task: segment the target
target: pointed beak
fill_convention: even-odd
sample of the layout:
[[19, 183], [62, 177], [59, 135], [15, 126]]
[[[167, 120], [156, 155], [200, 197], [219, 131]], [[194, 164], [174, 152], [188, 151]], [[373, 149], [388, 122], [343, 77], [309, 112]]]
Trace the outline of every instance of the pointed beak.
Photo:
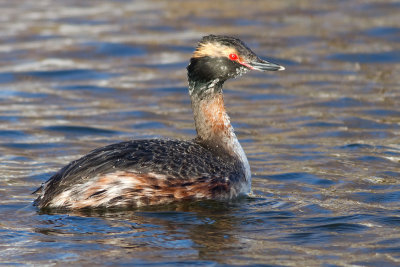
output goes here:
[[285, 70], [285, 67], [282, 66], [274, 63], [272, 63], [258, 58], [253, 61], [252, 61], [247, 64], [252, 67], [252, 69], [260, 71], [280, 71]]

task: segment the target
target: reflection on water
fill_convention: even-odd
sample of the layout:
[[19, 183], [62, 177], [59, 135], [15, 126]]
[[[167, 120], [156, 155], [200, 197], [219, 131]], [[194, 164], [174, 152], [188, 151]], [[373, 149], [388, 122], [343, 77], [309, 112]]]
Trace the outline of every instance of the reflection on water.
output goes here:
[[[400, 201], [400, 131], [400, 74], [399, 3], [384, 1], [267, 1], [220, 1], [217, 5], [210, 1], [89, 1], [40, 1], [22, 3], [9, 1], [2, 3], [0, 47], [0, 214], [0, 263], [6, 265], [33, 264], [37, 265], [64, 264], [198, 265], [203, 266], [269, 264], [273, 266], [326, 265], [396, 266], [400, 260]], [[195, 136], [189, 98], [186, 91], [186, 66], [194, 46], [201, 36], [210, 33], [237, 35], [247, 43], [257, 54], [287, 67], [286, 71], [277, 73], [251, 73], [225, 85], [227, 107], [236, 131], [252, 167], [254, 197], [229, 203], [209, 202], [184, 203], [133, 210], [68, 212], [64, 211], [38, 212], [31, 204], [34, 197], [30, 193], [63, 165], [97, 147], [122, 140], [157, 137], [186, 139]]]
[[[233, 217], [233, 211], [238, 208], [233, 204], [209, 202], [201, 203], [182, 203], [175, 205], [160, 207], [145, 208], [134, 212], [130, 211], [86, 211], [70, 213], [67, 219], [64, 215], [55, 213], [41, 215], [46, 217], [46, 224], [40, 221], [35, 231], [47, 235], [62, 237], [62, 242], [68, 242], [63, 238], [69, 234], [76, 235], [78, 232], [83, 242], [90, 244], [95, 241], [99, 250], [109, 250], [110, 245], [114, 249], [112, 253], [119, 254], [129, 253], [135, 257], [145, 258], [157, 262], [162, 257], [173, 259], [178, 256], [199, 257], [206, 260], [216, 254], [222, 255], [231, 249], [238, 246], [238, 240], [233, 234], [240, 225], [240, 221]], [[177, 251], [171, 255], [171, 249]], [[59, 222], [56, 218], [63, 218]]]

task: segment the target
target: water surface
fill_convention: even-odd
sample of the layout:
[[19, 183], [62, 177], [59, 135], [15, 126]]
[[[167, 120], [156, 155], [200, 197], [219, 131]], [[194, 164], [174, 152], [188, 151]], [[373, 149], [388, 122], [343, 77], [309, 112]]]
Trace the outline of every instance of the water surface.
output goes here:
[[[394, 1], [221, 1], [217, 4], [213, 1], [57, 1], [40, 0], [36, 1], [5, 1], [1, 2], [0, 72], [0, 263], [4, 265], [75, 265], [218, 266], [266, 264], [272, 266], [398, 266], [400, 262], [400, 26], [399, 20], [400, 4]], [[46, 213], [32, 207], [33, 191], [63, 165], [97, 147], [123, 140], [158, 137], [189, 139], [195, 136], [186, 79], [185, 67], [197, 41], [208, 33], [235, 35], [241, 38], [260, 56], [284, 65], [287, 71], [276, 73], [253, 73], [225, 83], [225, 99], [231, 119], [252, 168], [254, 197], [226, 203], [212, 202], [187, 203], [129, 211], [68, 212]]]

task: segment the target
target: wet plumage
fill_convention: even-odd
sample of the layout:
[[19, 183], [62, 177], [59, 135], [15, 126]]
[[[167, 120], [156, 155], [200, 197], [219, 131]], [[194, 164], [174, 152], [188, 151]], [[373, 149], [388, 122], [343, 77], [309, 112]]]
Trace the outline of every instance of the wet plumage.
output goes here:
[[235, 135], [225, 110], [222, 93], [222, 86], [225, 80], [242, 74], [251, 69], [262, 70], [283, 70], [281, 66], [261, 60], [241, 40], [231, 37], [210, 35], [202, 39], [192, 57], [188, 67], [189, 93], [191, 97], [197, 135], [196, 139], [188, 141], [161, 139], [135, 140], [109, 145], [95, 150], [62, 168], [37, 190], [39, 196], [34, 203], [40, 208], [59, 207], [72, 209], [102, 207], [124, 207], [160, 204], [186, 199], [229, 199], [250, 193], [251, 189], [251, 176], [248, 161]]
[[[53, 176], [46, 186], [53, 189], [37, 201], [53, 206], [72, 207], [72, 208], [94, 206], [117, 206], [122, 205], [135, 206], [151, 203], [149, 198], [157, 196], [149, 193], [158, 193], [159, 198], [165, 198], [164, 201], [173, 200], [178, 197], [166, 189], [184, 190], [195, 185], [201, 186], [207, 182], [209, 193], [203, 193], [208, 195], [212, 198], [229, 198], [230, 187], [234, 184], [238, 178], [236, 174], [242, 172], [241, 168], [236, 159], [226, 155], [219, 155], [192, 141], [186, 141], [155, 139], [149, 140], [136, 140], [114, 144], [94, 150], [85, 156], [70, 163]], [[116, 194], [102, 205], [91, 205], [75, 204], [83, 201], [82, 196], [87, 199], [86, 203], [92, 203], [94, 199], [99, 203], [104, 200], [104, 196], [107, 190], [115, 190], [114, 186], [118, 187], [121, 194]], [[103, 178], [108, 177], [108, 181], [114, 176], [119, 177], [105, 187], [98, 184], [107, 182]], [[124, 183], [124, 179], [134, 179], [138, 180], [134, 189], [129, 186], [133, 183]], [[135, 198], [123, 196], [135, 192], [141, 197]], [[147, 185], [152, 188], [147, 195], [143, 188]], [[81, 195], [84, 190], [89, 190], [90, 194], [86, 196]], [[133, 203], [141, 199], [139, 205]], [[61, 194], [63, 199], [55, 197]], [[190, 199], [190, 195], [181, 198]], [[92, 186], [98, 185], [97, 190]], [[71, 187], [72, 184], [80, 186]], [[68, 191], [68, 197], [64, 194]]]

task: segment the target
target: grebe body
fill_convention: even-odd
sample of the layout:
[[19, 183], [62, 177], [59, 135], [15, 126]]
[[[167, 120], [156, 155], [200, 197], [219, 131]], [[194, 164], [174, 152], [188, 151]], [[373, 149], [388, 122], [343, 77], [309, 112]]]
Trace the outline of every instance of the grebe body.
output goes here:
[[225, 36], [208, 35], [201, 39], [188, 65], [189, 94], [191, 98], [197, 136], [194, 140], [184, 141], [163, 139], [133, 140], [110, 145], [94, 150], [81, 158], [70, 163], [55, 174], [35, 192], [40, 193], [34, 204], [41, 208], [63, 208], [72, 209], [106, 207], [137, 207], [147, 205], [163, 204], [180, 200], [211, 199], [226, 200], [251, 193], [251, 173], [247, 158], [234, 132], [224, 106], [222, 91], [223, 84], [227, 79], [236, 77], [250, 70], [284, 70], [282, 66], [262, 60], [255, 55], [243, 42], [236, 38]]

